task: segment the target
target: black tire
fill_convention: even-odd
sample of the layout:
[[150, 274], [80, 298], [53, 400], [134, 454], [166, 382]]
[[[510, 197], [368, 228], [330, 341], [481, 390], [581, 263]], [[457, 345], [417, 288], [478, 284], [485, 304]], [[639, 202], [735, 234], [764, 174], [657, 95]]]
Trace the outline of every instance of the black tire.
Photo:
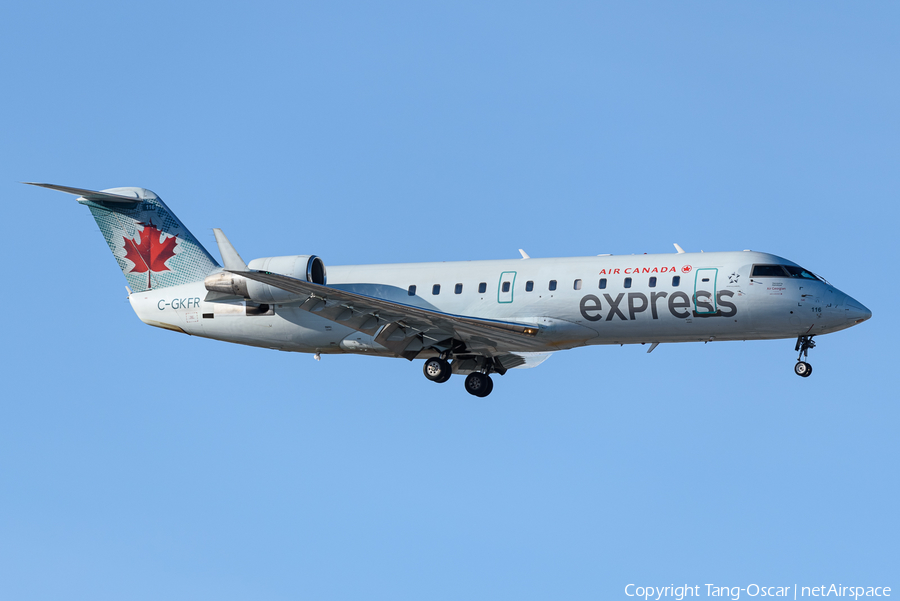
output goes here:
[[489, 377], [491, 376], [485, 376], [486, 379], [488, 384], [487, 387], [484, 392], [480, 395], [482, 398], [486, 397], [491, 394], [491, 393], [493, 389], [493, 382], [492, 378]]
[[450, 364], [446, 361], [440, 358], [431, 358], [426, 360], [423, 368], [423, 372], [426, 378], [432, 381], [439, 383], [446, 382], [449, 378], [451, 374]]
[[444, 375], [438, 380], [435, 382], [443, 383], [448, 381], [452, 375], [452, 367], [449, 362], [445, 361], [446, 367], [444, 370]]
[[488, 390], [490, 379], [485, 375], [478, 372], [475, 372], [468, 375], [465, 380], [465, 387], [466, 391], [475, 396], [482, 397], [486, 395], [485, 391]]
[[813, 369], [811, 364], [807, 363], [806, 364], [807, 370], [803, 377], [809, 377], [812, 373]]
[[794, 368], [795, 374], [802, 377], [807, 377], [811, 374], [812, 370], [812, 366], [806, 362], [798, 361]]

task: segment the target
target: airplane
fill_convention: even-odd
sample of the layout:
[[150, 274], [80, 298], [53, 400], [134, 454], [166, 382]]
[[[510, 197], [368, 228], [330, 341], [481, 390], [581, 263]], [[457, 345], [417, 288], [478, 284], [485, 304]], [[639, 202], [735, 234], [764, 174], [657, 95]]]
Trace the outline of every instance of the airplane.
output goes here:
[[25, 183], [74, 194], [91, 212], [128, 282], [128, 300], [140, 320], [149, 325], [194, 336], [265, 348], [322, 355], [348, 353], [424, 360], [423, 373], [431, 382], [444, 383], [454, 374], [463, 375], [466, 392], [484, 398], [494, 389], [491, 374], [505, 375], [509, 369], [535, 367], [556, 351], [595, 345], [649, 344], [649, 354], [661, 343], [780, 339], [796, 339], [796, 375], [811, 376], [808, 351], [815, 347], [814, 337], [848, 328], [871, 318], [872, 311], [813, 272], [777, 255], [752, 251], [687, 253], [675, 243], [677, 253], [532, 259], [521, 249], [522, 259], [326, 267], [322, 259], [313, 254], [256, 258], [246, 264], [221, 229], [213, 229], [223, 265], [219, 264], [154, 192], [134, 186], [95, 191], [51, 184]]

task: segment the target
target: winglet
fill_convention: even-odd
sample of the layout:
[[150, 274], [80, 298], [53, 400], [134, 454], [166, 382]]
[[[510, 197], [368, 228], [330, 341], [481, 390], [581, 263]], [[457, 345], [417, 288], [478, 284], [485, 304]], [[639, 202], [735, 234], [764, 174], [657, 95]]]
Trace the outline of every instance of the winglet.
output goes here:
[[141, 199], [136, 197], [130, 197], [119, 194], [114, 194], [107, 192], [89, 190], [52, 184], [42, 183], [22, 182], [23, 184], [37, 186], [64, 192], [76, 195], [90, 201], [116, 203], [133, 205], [141, 202]]
[[519, 251], [522, 257], [522, 259], [530, 259], [530, 257], [523, 249], [519, 249]]
[[676, 243], [674, 243], [674, 247], [676, 248], [678, 254], [683, 254], [686, 252]]
[[214, 228], [214, 232], [217, 243], [224, 265], [225, 269], [237, 271], [248, 271], [248, 267], [220, 228]]

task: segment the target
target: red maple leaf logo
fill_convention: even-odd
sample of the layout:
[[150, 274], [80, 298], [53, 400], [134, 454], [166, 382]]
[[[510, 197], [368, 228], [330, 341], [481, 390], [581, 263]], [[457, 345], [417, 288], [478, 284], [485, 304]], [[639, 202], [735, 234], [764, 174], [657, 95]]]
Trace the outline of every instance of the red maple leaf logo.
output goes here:
[[160, 242], [162, 232], [151, 222], [147, 224], [141, 223], [144, 227], [143, 231], [139, 234], [140, 242], [136, 241], [137, 236], [133, 239], [124, 237], [126, 253], [126, 258], [134, 263], [131, 273], [148, 273], [148, 289], [151, 289], [150, 272], [157, 272], [170, 271], [165, 262], [175, 255], [174, 249], [177, 245], [177, 236], [169, 237]]

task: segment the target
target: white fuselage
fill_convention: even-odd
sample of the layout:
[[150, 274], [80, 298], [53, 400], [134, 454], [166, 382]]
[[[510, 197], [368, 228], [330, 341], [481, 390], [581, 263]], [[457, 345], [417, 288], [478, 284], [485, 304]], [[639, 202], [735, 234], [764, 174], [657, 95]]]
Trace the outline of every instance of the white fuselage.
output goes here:
[[[344, 266], [328, 266], [327, 285], [332, 287], [446, 313], [539, 325], [539, 338], [548, 352], [587, 345], [790, 338], [828, 333], [850, 327], [872, 315], [864, 306], [822, 280], [787, 277], [751, 277], [751, 266], [762, 264], [797, 265], [770, 253], [744, 252], [699, 253]], [[369, 336], [300, 308], [297, 302], [260, 307], [240, 300], [208, 302], [203, 282], [133, 293], [129, 298], [136, 313], [145, 323], [208, 338], [287, 351], [329, 353], [392, 354]]]

